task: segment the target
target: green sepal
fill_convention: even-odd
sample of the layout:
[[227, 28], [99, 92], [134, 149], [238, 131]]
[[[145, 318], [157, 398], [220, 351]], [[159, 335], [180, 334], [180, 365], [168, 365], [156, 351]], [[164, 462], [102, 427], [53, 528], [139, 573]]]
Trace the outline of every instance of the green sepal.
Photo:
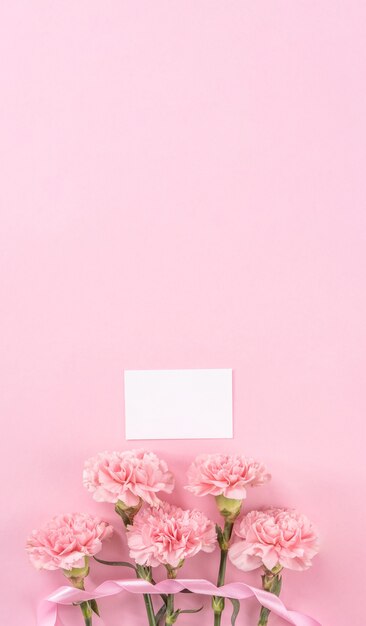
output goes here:
[[121, 518], [123, 522], [126, 527], [129, 525], [133, 524], [133, 520], [135, 516], [141, 508], [143, 502], [140, 497], [139, 503], [135, 506], [130, 506], [126, 505], [123, 501], [120, 500], [119, 499], [115, 505], [115, 511]]
[[62, 569], [62, 571], [65, 577], [69, 579], [73, 586], [80, 589], [84, 589], [84, 578], [88, 576], [89, 572], [89, 557], [84, 557], [84, 566], [80, 568], [73, 568], [69, 570]]
[[[280, 594], [282, 583], [282, 578], [280, 575], [281, 570], [283, 569], [281, 565], [277, 565], [276, 567], [271, 570], [264, 568], [266, 572], [262, 576], [262, 585], [263, 589], [277, 596], [281, 595]], [[267, 626], [268, 620], [270, 614], [270, 610], [268, 608], [262, 607], [260, 612], [260, 616], [258, 626]]]
[[234, 522], [240, 513], [242, 504], [242, 500], [236, 499], [228, 498], [221, 494], [215, 497], [216, 503], [220, 513], [227, 521]]
[[274, 595], [279, 596], [281, 591], [282, 583], [282, 577], [277, 575], [275, 578], [275, 580], [272, 586], [272, 590], [271, 590]]
[[139, 565], [137, 565], [135, 569], [138, 578], [142, 579], [148, 582], [152, 583], [152, 571], [151, 567]]

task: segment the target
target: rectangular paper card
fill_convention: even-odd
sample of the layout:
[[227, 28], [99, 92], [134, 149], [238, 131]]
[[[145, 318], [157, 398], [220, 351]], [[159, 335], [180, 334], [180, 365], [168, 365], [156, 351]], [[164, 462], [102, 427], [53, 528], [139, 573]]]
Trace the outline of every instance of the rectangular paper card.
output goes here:
[[232, 369], [186, 369], [184, 370], [126, 370], [124, 375], [125, 389], [125, 411], [126, 439], [170, 439], [233, 438], [232, 415]]

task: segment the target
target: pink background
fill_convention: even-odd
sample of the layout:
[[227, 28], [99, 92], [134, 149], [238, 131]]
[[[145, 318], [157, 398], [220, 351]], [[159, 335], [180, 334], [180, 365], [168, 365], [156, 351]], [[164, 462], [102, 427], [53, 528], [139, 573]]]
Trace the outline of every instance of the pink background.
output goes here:
[[[366, 229], [365, 192], [365, 3], [350, 0], [249, 2], [239, 1], [25, 1], [3, 1], [0, 11], [1, 115], [1, 309], [2, 523], [1, 576], [8, 589], [1, 604], [2, 624], [34, 626], [38, 599], [63, 581], [58, 573], [36, 573], [26, 560], [22, 546], [29, 531], [60, 511], [92, 510], [119, 524], [110, 506], [95, 504], [80, 484], [83, 459], [101, 449], [124, 448], [123, 368], [233, 367], [235, 435], [233, 440], [145, 442], [179, 470], [175, 501], [199, 505], [215, 517], [214, 502], [197, 500], [183, 492], [185, 468], [197, 452], [221, 450], [246, 452], [266, 461], [274, 476], [271, 485], [250, 492], [248, 507], [263, 504], [296, 505], [315, 521], [322, 533], [322, 551], [310, 572], [285, 574], [283, 598], [291, 607], [311, 613], [326, 626], [364, 623], [364, 607], [352, 597], [364, 579], [365, 500], [360, 494], [365, 484], [362, 429], [365, 416], [365, 259]], [[124, 620], [115, 612], [124, 602], [128, 624], [145, 625], [142, 605], [121, 597], [100, 602], [107, 626], [119, 626]], [[215, 577], [218, 554], [191, 563], [183, 573]], [[95, 565], [89, 584], [128, 572]], [[242, 609], [239, 625], [253, 626], [258, 608], [251, 600]], [[103, 554], [126, 556], [125, 540], [117, 537]], [[71, 608], [65, 614], [67, 626], [82, 625], [80, 613]], [[181, 619], [181, 625], [212, 624], [200, 615]], [[245, 578], [230, 568], [228, 580]], [[259, 583], [259, 572], [244, 579]]]

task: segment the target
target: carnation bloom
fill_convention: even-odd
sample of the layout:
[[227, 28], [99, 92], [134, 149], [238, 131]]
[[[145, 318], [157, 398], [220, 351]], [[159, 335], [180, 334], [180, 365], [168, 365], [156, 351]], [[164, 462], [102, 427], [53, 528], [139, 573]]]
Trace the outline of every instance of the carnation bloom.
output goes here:
[[252, 458], [248, 458], [242, 455], [208, 454], [198, 456], [189, 468], [188, 473], [189, 484], [186, 488], [194, 494], [198, 496], [204, 496], [210, 494], [216, 496], [223, 496], [230, 499], [241, 500], [245, 499], [247, 487], [261, 485], [270, 479], [270, 475], [264, 465], [260, 463]]
[[85, 463], [83, 474], [83, 484], [93, 494], [93, 498], [97, 501], [114, 503], [121, 502], [128, 507], [138, 507], [142, 501], [156, 507], [160, 501], [156, 495], [158, 491], [172, 492], [174, 487], [174, 478], [172, 473], [168, 471], [167, 464], [161, 460], [153, 453], [142, 450], [132, 450], [121, 452], [102, 452], [89, 459]]
[[164, 502], [160, 508], [146, 507], [141, 509], [135, 517], [133, 525], [127, 526], [127, 539], [130, 552], [130, 557], [134, 559], [137, 564], [145, 566], [155, 566], [162, 564], [173, 569], [181, 566], [185, 558], [194, 556], [201, 550], [205, 552], [211, 552], [215, 549], [216, 541], [216, 533], [214, 524], [204, 514], [197, 510], [184, 510], [176, 506]]
[[27, 540], [26, 549], [32, 564], [38, 569], [57, 570], [55, 569], [71, 570], [75, 568], [84, 568], [86, 563], [85, 557], [93, 556], [101, 550], [102, 540], [111, 536], [113, 531], [112, 526], [101, 520], [88, 514], [77, 513], [56, 516], [38, 530], [34, 530]]
[[261, 511], [252, 511], [237, 521], [234, 531], [239, 539], [229, 548], [229, 558], [234, 565], [244, 571], [250, 571], [263, 565], [268, 570], [272, 570], [276, 567], [282, 567], [294, 570], [304, 570], [310, 567], [312, 559], [319, 549], [317, 532], [311, 522], [303, 515], [294, 510], [278, 508], [272, 508]]

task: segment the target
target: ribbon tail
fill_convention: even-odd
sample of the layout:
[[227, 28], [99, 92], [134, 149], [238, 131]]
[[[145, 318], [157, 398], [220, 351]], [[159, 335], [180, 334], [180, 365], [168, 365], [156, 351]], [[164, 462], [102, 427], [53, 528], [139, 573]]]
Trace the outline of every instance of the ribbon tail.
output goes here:
[[64, 626], [58, 614], [58, 605], [45, 599], [39, 605], [37, 613], [37, 624], [40, 626]]

